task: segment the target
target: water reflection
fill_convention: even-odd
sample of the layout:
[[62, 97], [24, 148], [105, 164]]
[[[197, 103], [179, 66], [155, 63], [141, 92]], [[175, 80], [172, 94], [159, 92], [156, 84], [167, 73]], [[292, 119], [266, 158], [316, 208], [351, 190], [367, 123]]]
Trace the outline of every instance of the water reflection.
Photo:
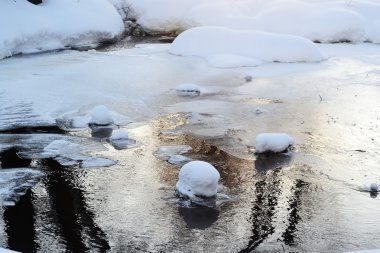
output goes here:
[[111, 137], [113, 130], [113, 126], [109, 125], [106, 125], [104, 126], [92, 124], [91, 126], [90, 124], [91, 132], [91, 136], [96, 138], [103, 139]]
[[255, 167], [258, 173], [265, 173], [270, 170], [274, 170], [273, 169], [285, 167], [290, 164], [290, 163], [292, 159], [292, 153], [265, 153], [261, 154], [258, 154], [255, 161]]
[[246, 247], [239, 252], [251, 252], [261, 243], [275, 231], [275, 228], [272, 223], [275, 213], [275, 208], [278, 203], [278, 199], [281, 194], [281, 180], [279, 176], [280, 171], [279, 169], [268, 172], [266, 176], [255, 184], [255, 192], [256, 198], [253, 202], [250, 216], [251, 230], [252, 235], [250, 237]]
[[30, 159], [23, 159], [18, 156], [18, 150], [14, 148], [12, 148], [10, 149], [5, 151], [0, 154], [0, 160], [2, 169], [3, 168], [14, 168], [27, 167], [30, 165], [31, 161]]
[[183, 219], [186, 223], [187, 227], [190, 229], [205, 229], [211, 226], [212, 224], [218, 220], [219, 212], [219, 211], [213, 208], [197, 205], [193, 205], [190, 207], [180, 207], [178, 208], [179, 214]]
[[5, 207], [3, 216], [6, 226], [5, 231], [7, 235], [8, 239], [8, 247], [13, 250], [23, 252], [25, 253], [30, 252], [36, 252], [38, 248], [38, 245], [36, 241], [35, 227], [34, 222], [35, 222], [34, 217], [35, 214], [33, 204], [32, 192], [30, 190], [23, 196], [22, 196], [16, 205], [11, 207]]
[[288, 220], [288, 225], [285, 231], [282, 235], [284, 244], [289, 245], [289, 246], [294, 245], [295, 241], [295, 234], [297, 230], [297, 226], [300, 220], [301, 220], [301, 216], [299, 214], [299, 210], [301, 207], [304, 193], [306, 192], [310, 185], [310, 183], [297, 179], [296, 181], [295, 179], [295, 184], [292, 188], [291, 190], [293, 194], [289, 201], [289, 206], [288, 211], [289, 209]]
[[94, 220], [95, 215], [94, 214], [87, 205], [83, 190], [79, 186], [75, 184], [75, 174], [73, 171], [63, 167], [54, 160], [49, 159], [44, 161], [45, 166], [54, 171], [48, 175], [44, 181], [52, 204], [51, 205], [53, 215], [52, 219], [56, 222], [59, 229], [60, 236], [66, 243], [66, 250], [72, 252], [88, 252], [96, 250], [100, 252], [104, 252], [110, 249], [105, 233], [97, 226]]

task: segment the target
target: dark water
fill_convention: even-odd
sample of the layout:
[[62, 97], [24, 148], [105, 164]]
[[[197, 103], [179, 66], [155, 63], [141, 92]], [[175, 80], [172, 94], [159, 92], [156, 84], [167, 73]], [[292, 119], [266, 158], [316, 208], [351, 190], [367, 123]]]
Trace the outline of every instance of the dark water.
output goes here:
[[[255, 156], [252, 152], [251, 159], [243, 159], [223, 151], [214, 143], [229, 142], [223, 137], [208, 140], [186, 135], [164, 135], [161, 131], [169, 130], [181, 123], [174, 123], [170, 116], [130, 130], [130, 135], [144, 145], [132, 149], [118, 150], [111, 148], [101, 153], [119, 162], [110, 168], [82, 169], [76, 166], [64, 167], [52, 159], [20, 159], [20, 145], [1, 152], [1, 169], [20, 167], [38, 168], [46, 174], [39, 183], [22, 196], [15, 206], [2, 207], [0, 227], [2, 237], [0, 246], [22, 252], [342, 252], [346, 250], [377, 248], [380, 244], [379, 215], [379, 198], [371, 198], [370, 194], [357, 191], [344, 184], [314, 173], [308, 166], [294, 162], [297, 156], [303, 156], [302, 151], [289, 154]], [[187, 144], [194, 149], [185, 155], [192, 158], [211, 162], [221, 174], [221, 184], [229, 190], [228, 194], [235, 200], [214, 208], [195, 205], [188, 207], [180, 206], [174, 190], [180, 166], [171, 165], [156, 158], [153, 154], [160, 145]], [[24, 130], [8, 131], [7, 135], [19, 136], [25, 134], [43, 135], [50, 131], [34, 131], [30, 129]], [[54, 131], [58, 135], [68, 134]]]

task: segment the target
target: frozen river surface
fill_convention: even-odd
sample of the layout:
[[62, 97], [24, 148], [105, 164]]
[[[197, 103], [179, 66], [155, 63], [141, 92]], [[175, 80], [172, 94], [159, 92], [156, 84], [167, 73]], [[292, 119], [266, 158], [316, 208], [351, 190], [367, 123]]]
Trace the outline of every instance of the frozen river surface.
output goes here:
[[[0, 215], [0, 247], [23, 252], [325, 252], [336, 252], [380, 248], [380, 197], [362, 190], [363, 186], [380, 180], [380, 46], [371, 44], [346, 44], [318, 45], [330, 58], [322, 63], [296, 64], [272, 63], [256, 67], [234, 68], [213, 68], [200, 58], [174, 56], [167, 53], [168, 44], [144, 44], [131, 49], [80, 52], [72, 51], [15, 57], [0, 61], [0, 157], [1, 161], [0, 188], [1, 206]], [[175, 187], [182, 157], [211, 162], [221, 174], [220, 187], [232, 200], [209, 207], [187, 204], [176, 196]], [[113, 129], [124, 128], [129, 134], [130, 141], [121, 148], [105, 138], [91, 137], [91, 130], [86, 126], [90, 110], [100, 103], [110, 108], [114, 121]], [[289, 154], [256, 156], [253, 149], [255, 136], [263, 132], [283, 132], [295, 137], [295, 149]], [[192, 147], [174, 157], [156, 151], [167, 145], [188, 145]], [[190, 84], [200, 89], [192, 96], [178, 96], [175, 88], [181, 84]], [[46, 148], [51, 142], [63, 144], [52, 149]]]

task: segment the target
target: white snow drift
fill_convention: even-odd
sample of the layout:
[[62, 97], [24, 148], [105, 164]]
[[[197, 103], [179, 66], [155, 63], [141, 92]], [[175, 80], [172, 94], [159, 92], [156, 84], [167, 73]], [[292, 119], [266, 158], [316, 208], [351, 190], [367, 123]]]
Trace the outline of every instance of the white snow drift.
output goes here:
[[286, 151], [290, 146], [294, 144], [294, 139], [288, 135], [283, 133], [264, 133], [257, 135], [256, 139], [255, 144], [256, 153], [262, 153], [271, 151], [276, 153]]
[[[197, 27], [188, 30], [179, 35], [174, 41], [170, 47], [169, 52], [176, 55], [187, 56], [197, 56], [208, 59], [227, 54], [231, 56], [235, 56], [235, 61], [236, 67], [249, 65], [250, 64], [257, 65], [260, 61], [267, 62], [317, 62], [321, 61], [325, 58], [321, 52], [314, 43], [304, 38], [288, 35], [281, 35], [257, 31], [240, 31], [219, 27]], [[252, 62], [247, 61], [248, 57]]]
[[0, 59], [9, 56], [21, 53], [27, 53], [64, 48], [68, 46], [88, 46], [105, 40], [112, 39], [122, 33], [124, 27], [121, 17], [113, 6], [107, 0], [67, 0], [63, 1], [59, 0], [50, 0], [38, 5], [34, 5], [26, 1], [0, 1]]
[[157, 32], [179, 32], [197, 26], [211, 25], [227, 27], [235, 29], [243, 29], [258, 30], [276, 33], [298, 35], [313, 40], [323, 42], [335, 42], [347, 40], [358, 42], [368, 41], [373, 42], [380, 42], [380, 2], [376, 0], [355, 1], [333, 0], [276, 0], [258, 1], [236, 0], [181, 0], [181, 5], [175, 0], [127, 0], [126, 3], [136, 12], [138, 21], [144, 28]]
[[214, 197], [217, 193], [218, 183], [220, 176], [219, 172], [210, 164], [206, 162], [200, 161], [193, 161], [184, 165], [181, 169], [179, 173], [179, 179], [176, 185], [178, 192], [190, 198], [199, 197]]

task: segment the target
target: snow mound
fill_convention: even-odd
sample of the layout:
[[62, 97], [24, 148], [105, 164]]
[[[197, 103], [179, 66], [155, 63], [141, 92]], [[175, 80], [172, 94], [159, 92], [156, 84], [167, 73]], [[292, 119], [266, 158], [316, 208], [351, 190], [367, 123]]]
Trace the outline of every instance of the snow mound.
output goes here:
[[262, 60], [257, 60], [252, 58], [238, 55], [230, 54], [218, 54], [207, 57], [207, 60], [210, 65], [214, 67], [221, 68], [227, 68], [242, 67], [257, 66], [263, 64]]
[[[219, 27], [197, 27], [188, 30], [179, 35], [174, 41], [170, 47], [169, 52], [175, 55], [186, 56], [196, 56], [201, 57], [207, 60], [227, 54], [228, 56], [226, 61], [229, 65], [223, 64], [221, 65], [231, 67], [230, 63], [236, 63], [232, 66], [237, 67], [247, 66], [251, 64], [255, 66], [261, 62], [319, 62], [325, 59], [321, 51], [317, 48], [315, 44], [309, 40], [300, 37], [289, 35], [281, 35], [258, 31], [248, 30], [240, 31]], [[229, 62], [232, 57], [233, 61]]]
[[283, 133], [265, 133], [257, 135], [256, 139], [255, 144], [256, 153], [273, 152], [277, 153], [285, 151], [291, 146], [294, 144], [294, 139], [288, 135]]
[[67, 0], [63, 1], [59, 0], [50, 0], [38, 5], [34, 5], [26, 1], [0, 1], [0, 59], [6, 57], [22, 53], [30, 53], [42, 51], [51, 50], [74, 46], [76, 47], [87, 46], [91, 46], [102, 41], [112, 39], [122, 33], [124, 27], [121, 17], [113, 6], [107, 0]]
[[13, 169], [4, 169], [0, 170], [0, 205], [7, 206], [13, 206], [19, 200], [20, 196], [24, 195], [28, 189], [32, 188], [36, 184], [37, 184], [40, 178], [44, 176], [44, 173], [38, 170], [27, 168], [17, 168]]
[[113, 119], [111, 114], [107, 107], [103, 105], [99, 105], [95, 107], [94, 107], [92, 111], [91, 112], [91, 118], [89, 123], [91, 124], [102, 125], [108, 125], [113, 123]]
[[220, 176], [219, 172], [210, 164], [206, 162], [200, 161], [193, 161], [184, 165], [181, 169], [179, 173], [179, 179], [176, 185], [176, 189], [177, 189], [179, 193], [190, 198], [199, 197], [214, 197], [217, 193], [218, 187], [218, 183]]
[[178, 85], [175, 89], [178, 96], [191, 96], [191, 97], [195, 96], [199, 96], [201, 93], [200, 87], [198, 85], [190, 83], [185, 83]]

